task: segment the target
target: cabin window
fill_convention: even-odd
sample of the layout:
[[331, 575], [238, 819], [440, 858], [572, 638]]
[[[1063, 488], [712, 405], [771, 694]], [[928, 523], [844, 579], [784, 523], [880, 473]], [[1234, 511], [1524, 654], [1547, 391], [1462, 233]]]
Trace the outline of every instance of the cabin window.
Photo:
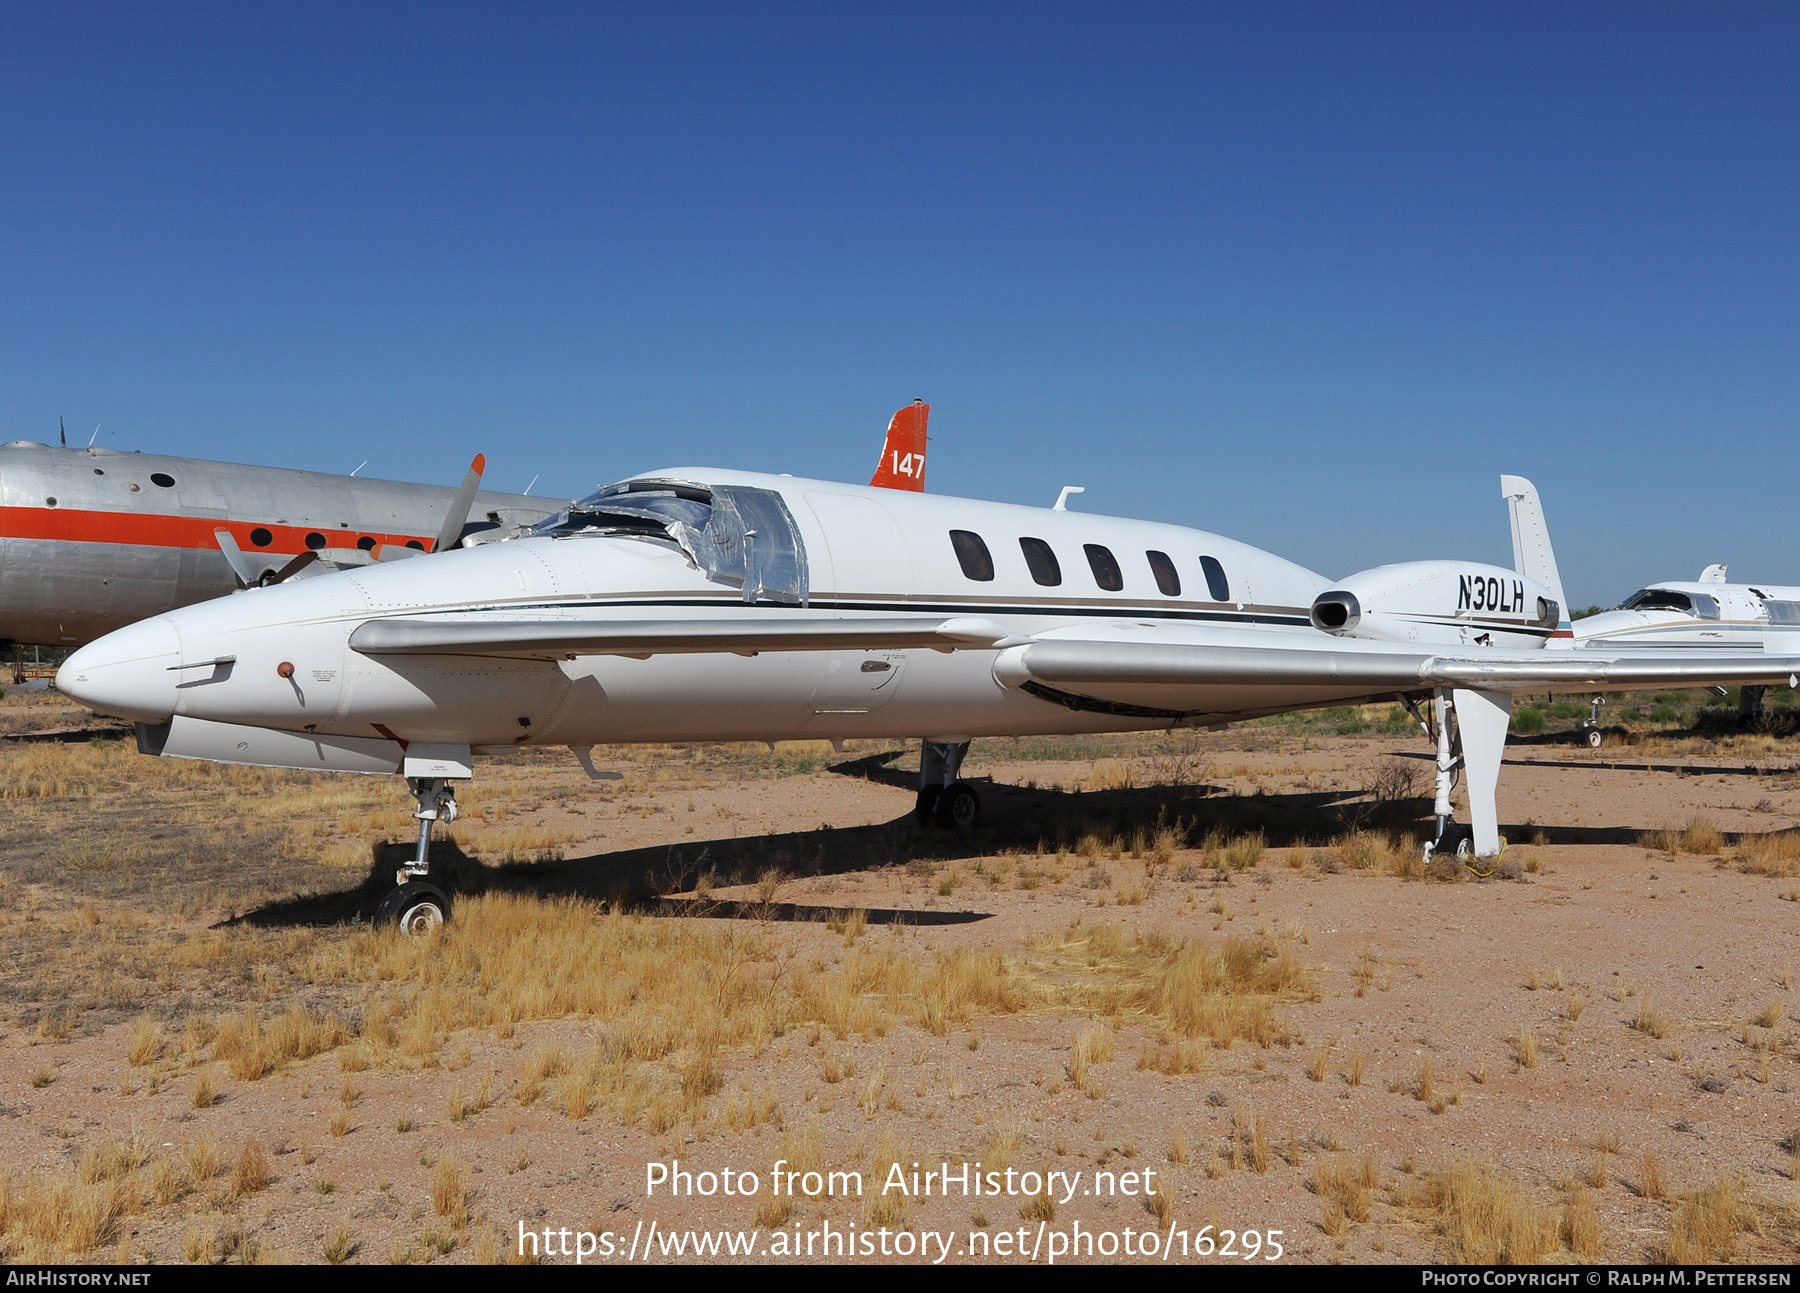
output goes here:
[[260, 526], [253, 529], [250, 534], [251, 542], [258, 547], [266, 547], [272, 542], [273, 536], [270, 530]]
[[1800, 603], [1789, 601], [1771, 601], [1766, 602], [1770, 625], [1800, 626]]
[[58, 499], [54, 496], [46, 496], [46, 506], [53, 508], [58, 505]]
[[1212, 601], [1225, 602], [1231, 600], [1229, 583], [1222, 565], [1214, 556], [1200, 556], [1200, 562]]
[[779, 492], [743, 486], [708, 486], [669, 480], [635, 480], [604, 487], [533, 527], [533, 532], [559, 538], [585, 536], [646, 542], [677, 551], [710, 581], [738, 588], [745, 602], [807, 606], [810, 589], [806, 554], [797, 525]]
[[1083, 547], [1097, 585], [1103, 590], [1115, 592], [1123, 589], [1123, 576], [1116, 559], [1109, 549], [1102, 545], [1088, 544]]
[[1720, 618], [1720, 611], [1716, 599], [1708, 594], [1693, 594], [1693, 601], [1695, 610], [1701, 619], [1716, 621]]
[[161, 472], [153, 472], [150, 478], [152, 483], [163, 488], [172, 488], [176, 482], [171, 475]]
[[1059, 586], [1062, 580], [1059, 562], [1050, 546], [1041, 539], [1026, 537], [1020, 539], [1020, 545], [1032, 578], [1037, 585], [1050, 587]]
[[365, 552], [374, 550], [377, 541], [371, 536], [364, 535], [358, 538], [356, 543], [356, 547]]
[[422, 542], [416, 539], [406, 540], [404, 546], [417, 551], [424, 551], [424, 546]]
[[1172, 560], [1165, 552], [1151, 550], [1145, 553], [1159, 589], [1165, 596], [1178, 597], [1181, 592], [1180, 580]]
[[1666, 610], [1692, 613], [1693, 602], [1686, 594], [1671, 590], [1655, 588], [1641, 590], [1626, 600], [1620, 609], [1645, 611]]
[[964, 576], [973, 581], [985, 582], [994, 580], [995, 570], [991, 555], [984, 541], [978, 534], [964, 530], [952, 530], [949, 535]]
[[305, 543], [308, 548], [314, 550], [322, 549], [326, 544], [325, 536], [317, 532], [309, 532], [305, 537]]

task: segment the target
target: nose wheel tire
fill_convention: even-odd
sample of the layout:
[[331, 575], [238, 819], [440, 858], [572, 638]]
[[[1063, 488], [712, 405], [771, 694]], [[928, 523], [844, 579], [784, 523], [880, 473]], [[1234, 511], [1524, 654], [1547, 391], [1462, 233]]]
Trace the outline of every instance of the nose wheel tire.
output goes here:
[[1599, 728], [1591, 728], [1586, 731], [1584, 738], [1587, 745], [1591, 748], [1599, 749], [1602, 745], [1605, 737]]
[[937, 820], [943, 826], [960, 831], [971, 830], [979, 824], [981, 810], [979, 797], [971, 787], [964, 783], [958, 782], [944, 789], [936, 805]]
[[397, 887], [383, 899], [375, 914], [375, 925], [380, 928], [395, 926], [409, 937], [422, 937], [443, 926], [451, 917], [451, 903], [449, 897], [434, 885], [418, 881], [410, 881]]

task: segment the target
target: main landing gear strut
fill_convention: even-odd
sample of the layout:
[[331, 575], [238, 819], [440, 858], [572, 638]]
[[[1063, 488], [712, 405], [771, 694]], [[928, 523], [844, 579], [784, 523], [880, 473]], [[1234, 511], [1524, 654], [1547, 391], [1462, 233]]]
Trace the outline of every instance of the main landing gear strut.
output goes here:
[[413, 815], [420, 823], [415, 857], [395, 873], [396, 888], [385, 897], [377, 908], [375, 922], [378, 927], [396, 925], [408, 936], [422, 936], [442, 926], [451, 916], [451, 904], [446, 892], [424, 880], [429, 872], [429, 850], [433, 828], [437, 821], [453, 822], [458, 814], [451, 782], [441, 778], [409, 778], [407, 783], [419, 806]]
[[[1434, 806], [1436, 836], [1424, 845], [1424, 860], [1428, 865], [1435, 856], [1452, 851], [1467, 863], [1497, 859], [1506, 843], [1499, 834], [1495, 793], [1511, 707], [1511, 694], [1459, 688], [1438, 688], [1435, 692], [1435, 720], [1436, 768]], [[1460, 773], [1465, 781], [1471, 822], [1466, 834], [1456, 827], [1451, 797]]]
[[959, 830], [970, 830], [979, 823], [981, 809], [979, 797], [972, 787], [958, 779], [958, 772], [970, 746], [969, 740], [926, 740], [921, 742], [920, 786], [916, 802], [915, 817], [921, 824], [935, 824]]

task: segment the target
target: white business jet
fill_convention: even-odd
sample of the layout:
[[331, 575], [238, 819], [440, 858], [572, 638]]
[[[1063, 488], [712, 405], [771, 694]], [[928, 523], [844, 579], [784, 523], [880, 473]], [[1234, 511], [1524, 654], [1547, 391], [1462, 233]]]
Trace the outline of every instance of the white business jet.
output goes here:
[[592, 776], [595, 743], [922, 737], [921, 812], [971, 825], [980, 805], [956, 772], [973, 737], [1216, 726], [1263, 715], [1382, 699], [1436, 700], [1438, 841], [1445, 847], [1453, 776], [1465, 775], [1475, 853], [1500, 851], [1495, 794], [1513, 692], [1583, 691], [1715, 682], [1793, 682], [1800, 657], [1543, 650], [1566, 622], [1548, 544], [1530, 485], [1510, 496], [1529, 524], [1513, 570], [1453, 560], [1385, 566], [1336, 582], [1261, 550], [1200, 530], [1065, 510], [1043, 509], [712, 468], [675, 468], [605, 487], [538, 525], [528, 537], [248, 591], [139, 622], [76, 651], [58, 675], [58, 687], [89, 708], [135, 720], [143, 752], [254, 765], [403, 775], [418, 804], [419, 846], [377, 914], [416, 933], [448, 917], [449, 897], [425, 880], [432, 824], [454, 818], [453, 782], [473, 776], [473, 756], [521, 745], [571, 745]]
[[[1800, 587], [1727, 583], [1727, 566], [1714, 563], [1701, 572], [1697, 580], [1660, 582], [1639, 589], [1616, 608], [1577, 621], [1574, 635], [1579, 646], [1615, 653], [1642, 652], [1677, 654], [1688, 651], [1770, 653], [1800, 652]], [[1766, 687], [1746, 684], [1740, 696], [1738, 722], [1746, 726], [1762, 716]], [[1585, 734], [1589, 744], [1597, 747], [1604, 740], [1597, 716], [1602, 701], [1597, 697]]]
[[1695, 582], [1657, 582], [1637, 591], [1616, 608], [1582, 619], [1575, 628], [1579, 644], [1618, 650], [1675, 651], [1697, 649], [1707, 651], [1733, 650], [1764, 651], [1771, 630], [1777, 634], [1800, 631], [1800, 588], [1769, 585], [1733, 584], [1726, 582], [1727, 566], [1717, 563], [1706, 568]]

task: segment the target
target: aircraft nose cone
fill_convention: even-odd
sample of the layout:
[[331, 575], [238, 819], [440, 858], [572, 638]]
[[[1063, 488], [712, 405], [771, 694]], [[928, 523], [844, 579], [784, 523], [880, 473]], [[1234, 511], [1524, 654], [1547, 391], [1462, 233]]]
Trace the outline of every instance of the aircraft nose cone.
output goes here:
[[59, 670], [55, 679], [58, 690], [98, 713], [149, 723], [164, 723], [174, 716], [181, 674], [172, 670], [181, 663], [181, 641], [175, 628], [166, 618], [158, 617], [113, 632], [74, 652]]

